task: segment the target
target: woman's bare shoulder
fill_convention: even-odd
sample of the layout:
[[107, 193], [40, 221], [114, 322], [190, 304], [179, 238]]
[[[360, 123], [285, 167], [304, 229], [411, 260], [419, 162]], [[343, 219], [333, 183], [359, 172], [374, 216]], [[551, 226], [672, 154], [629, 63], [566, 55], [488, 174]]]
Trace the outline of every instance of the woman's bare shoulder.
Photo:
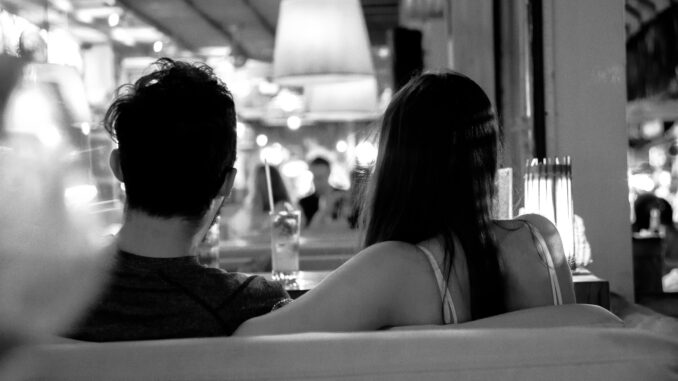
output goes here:
[[537, 214], [524, 214], [510, 220], [494, 220], [495, 225], [504, 230], [513, 231], [519, 230], [525, 227], [526, 223], [535, 228], [544, 236], [549, 236], [558, 232], [554, 224], [544, 216]]
[[544, 216], [536, 214], [525, 214], [510, 220], [500, 220], [494, 221], [494, 236], [498, 243], [506, 242], [510, 241], [515, 243], [515, 240], [523, 241], [532, 234], [537, 233], [544, 238], [547, 243], [556, 240], [560, 240], [560, 236], [558, 231], [554, 224]]
[[384, 241], [372, 245], [364, 249], [356, 256], [358, 260], [367, 261], [376, 261], [382, 264], [390, 264], [394, 266], [399, 267], [404, 264], [420, 260], [421, 255], [415, 245], [401, 241]]
[[535, 228], [546, 238], [558, 234], [557, 228], [555, 226], [550, 220], [543, 216], [538, 214], [525, 214], [516, 218], [527, 222]]

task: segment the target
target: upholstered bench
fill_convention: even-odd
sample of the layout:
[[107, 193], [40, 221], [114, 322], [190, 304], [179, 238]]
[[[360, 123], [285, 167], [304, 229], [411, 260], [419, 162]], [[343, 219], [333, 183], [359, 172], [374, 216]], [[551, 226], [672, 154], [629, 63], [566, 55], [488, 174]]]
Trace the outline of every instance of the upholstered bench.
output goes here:
[[[388, 331], [349, 333], [313, 333], [235, 338], [210, 338], [148, 341], [142, 342], [40, 344], [24, 349], [23, 356], [31, 362], [27, 379], [64, 380], [260, 380], [370, 379], [375, 380], [448, 380], [452, 379], [477, 380], [678, 380], [678, 338], [659, 337], [649, 332], [624, 328], [618, 318], [600, 307], [584, 305], [570, 305], [519, 311], [458, 326], [402, 327]], [[527, 325], [537, 328], [518, 328]]]

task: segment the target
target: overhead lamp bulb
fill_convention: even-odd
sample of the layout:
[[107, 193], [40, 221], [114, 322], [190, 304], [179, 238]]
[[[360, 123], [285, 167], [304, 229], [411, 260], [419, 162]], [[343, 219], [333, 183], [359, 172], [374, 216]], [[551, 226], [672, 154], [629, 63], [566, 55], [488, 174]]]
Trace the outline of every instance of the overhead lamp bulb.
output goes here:
[[290, 130], [297, 130], [301, 127], [302, 123], [301, 117], [294, 115], [287, 117], [287, 125]]
[[111, 13], [108, 17], [108, 25], [111, 27], [116, 27], [118, 24], [119, 26], [120, 19], [120, 15], [117, 13]]
[[159, 53], [162, 51], [163, 47], [163, 42], [159, 40], [157, 41], [155, 41], [153, 45], [153, 50], [155, 53]]
[[273, 66], [274, 80], [282, 85], [301, 86], [313, 83], [321, 83], [336, 82], [374, 77], [375, 71], [373, 66], [367, 29], [360, 1], [356, 0], [281, 0], [276, 33]]

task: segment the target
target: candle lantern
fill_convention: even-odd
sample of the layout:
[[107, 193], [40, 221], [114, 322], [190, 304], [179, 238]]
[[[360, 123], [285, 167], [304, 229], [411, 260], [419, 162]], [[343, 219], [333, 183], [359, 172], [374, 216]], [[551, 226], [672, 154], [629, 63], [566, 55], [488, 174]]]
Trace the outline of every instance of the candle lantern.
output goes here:
[[574, 270], [578, 267], [586, 266], [590, 261], [590, 255], [582, 250], [577, 250], [576, 242], [578, 233], [575, 222], [575, 215], [573, 209], [572, 186], [572, 159], [568, 156], [563, 157], [541, 159], [533, 159], [527, 161], [525, 174], [524, 199], [524, 211], [528, 213], [537, 213], [549, 219], [556, 227], [562, 240], [564, 251], [571, 269]]

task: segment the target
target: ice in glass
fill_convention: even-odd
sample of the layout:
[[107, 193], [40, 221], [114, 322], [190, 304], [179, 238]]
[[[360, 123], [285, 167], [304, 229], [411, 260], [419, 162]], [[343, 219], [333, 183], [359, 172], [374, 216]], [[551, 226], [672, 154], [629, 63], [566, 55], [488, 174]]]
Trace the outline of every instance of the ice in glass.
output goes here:
[[299, 249], [300, 227], [300, 211], [297, 210], [291, 211], [284, 210], [275, 212], [271, 216], [271, 244], [272, 266], [272, 273], [273, 279], [280, 281], [287, 286], [292, 286], [296, 283], [296, 279], [299, 269]]

